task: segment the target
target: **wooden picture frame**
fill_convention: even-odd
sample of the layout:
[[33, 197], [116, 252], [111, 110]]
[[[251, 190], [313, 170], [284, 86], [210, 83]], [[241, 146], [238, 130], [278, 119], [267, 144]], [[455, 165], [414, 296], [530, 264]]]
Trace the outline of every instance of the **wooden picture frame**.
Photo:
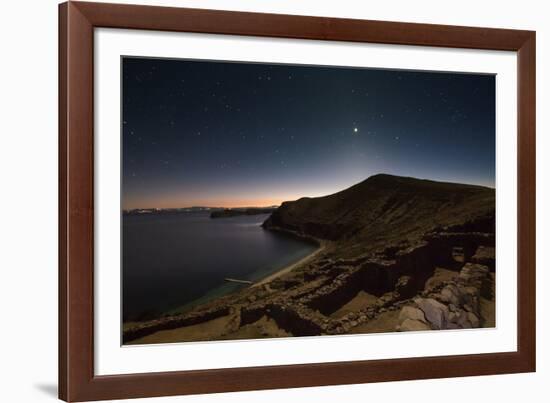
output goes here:
[[[535, 32], [526, 31], [282, 15], [78, 2], [70, 2], [59, 5], [59, 398], [68, 401], [98, 400], [315, 386], [527, 372], [535, 371], [535, 107]], [[518, 348], [516, 352], [292, 365], [103, 376], [94, 375], [94, 140], [94, 46], [93, 31], [98, 27], [272, 37], [476, 49], [516, 51], [518, 60], [518, 122], [517, 133], [518, 155], [518, 253], [517, 282], [518, 292], [517, 333]]]

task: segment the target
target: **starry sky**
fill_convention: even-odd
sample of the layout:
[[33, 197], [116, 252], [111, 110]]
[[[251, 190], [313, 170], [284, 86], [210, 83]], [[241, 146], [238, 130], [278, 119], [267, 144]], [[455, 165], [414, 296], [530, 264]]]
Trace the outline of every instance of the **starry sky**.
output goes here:
[[123, 209], [202, 206], [219, 207], [268, 206], [305, 196], [314, 197], [338, 192], [377, 173], [383, 173], [495, 187], [495, 76], [487, 75], [332, 67], [135, 58], [122, 58], [122, 169]]

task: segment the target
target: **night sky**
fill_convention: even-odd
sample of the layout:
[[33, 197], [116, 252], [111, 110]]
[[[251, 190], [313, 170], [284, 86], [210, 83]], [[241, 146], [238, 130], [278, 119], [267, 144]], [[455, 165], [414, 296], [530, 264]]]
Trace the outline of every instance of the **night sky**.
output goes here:
[[344, 189], [377, 173], [385, 173], [454, 182], [495, 186], [495, 77], [491, 75], [432, 73], [408, 71], [155, 59], [124, 58], [122, 62], [123, 92], [123, 208], [159, 208], [200, 206], [233, 207], [277, 205], [286, 200], [326, 195]]

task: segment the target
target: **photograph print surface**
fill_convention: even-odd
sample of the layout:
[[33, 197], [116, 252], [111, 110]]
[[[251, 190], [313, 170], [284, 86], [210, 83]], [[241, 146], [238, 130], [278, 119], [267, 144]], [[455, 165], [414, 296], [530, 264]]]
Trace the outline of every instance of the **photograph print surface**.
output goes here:
[[495, 76], [483, 74], [124, 57], [122, 61], [122, 212], [122, 344], [140, 344], [461, 329], [495, 327]]

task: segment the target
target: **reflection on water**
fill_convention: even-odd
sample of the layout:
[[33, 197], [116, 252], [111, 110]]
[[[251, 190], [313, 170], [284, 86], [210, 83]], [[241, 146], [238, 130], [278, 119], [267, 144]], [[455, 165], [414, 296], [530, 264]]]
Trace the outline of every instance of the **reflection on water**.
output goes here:
[[151, 318], [173, 309], [189, 304], [194, 304], [240, 289], [243, 285], [224, 282], [225, 277], [256, 281], [302, 258], [315, 250], [316, 246], [297, 239], [262, 229], [261, 224], [269, 215], [241, 216], [227, 218], [211, 219], [206, 211], [174, 214], [158, 215], [123, 216], [123, 320], [127, 321]]

